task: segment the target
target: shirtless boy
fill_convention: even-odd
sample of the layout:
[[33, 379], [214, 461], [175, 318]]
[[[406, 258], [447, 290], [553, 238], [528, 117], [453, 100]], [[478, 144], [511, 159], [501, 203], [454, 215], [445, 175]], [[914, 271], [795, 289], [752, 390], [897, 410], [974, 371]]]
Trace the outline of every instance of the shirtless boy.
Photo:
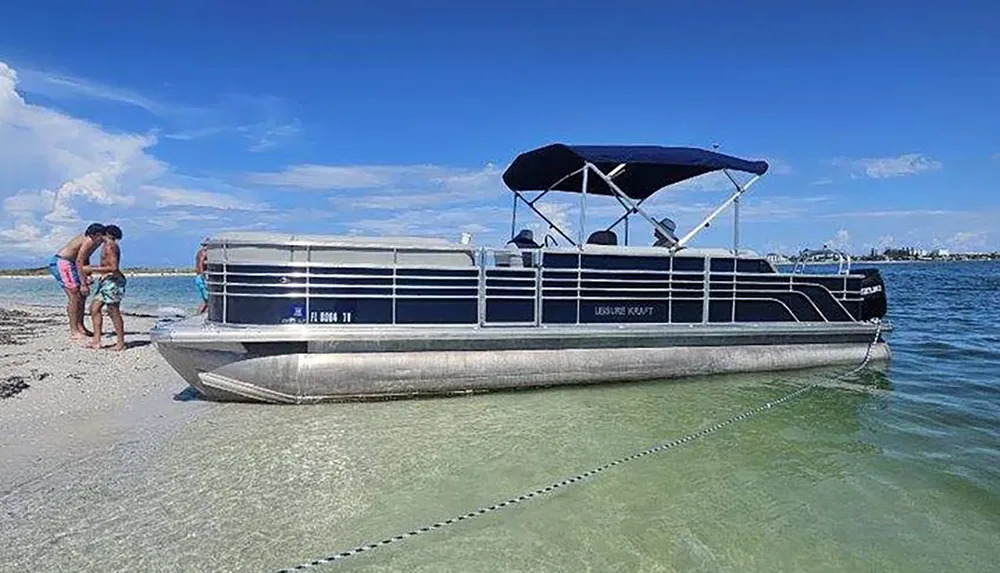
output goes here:
[[197, 290], [202, 301], [197, 313], [199, 314], [206, 312], [208, 307], [208, 299], [209, 299], [205, 273], [206, 272], [207, 247], [203, 241], [196, 255], [195, 266], [196, 275], [194, 281]]
[[50, 272], [64, 290], [68, 298], [67, 309], [71, 339], [84, 340], [92, 335], [84, 326], [83, 321], [85, 301], [89, 293], [89, 280], [79, 272], [81, 268], [89, 264], [90, 256], [103, 242], [105, 229], [103, 225], [95, 223], [87, 227], [85, 232], [70, 239], [50, 260], [49, 268]]
[[85, 274], [100, 274], [90, 308], [93, 330], [93, 337], [90, 347], [97, 349], [101, 349], [103, 319], [102, 309], [106, 304], [108, 313], [114, 325], [117, 341], [112, 349], [122, 351], [125, 347], [123, 319], [120, 310], [120, 304], [125, 294], [126, 279], [120, 269], [120, 248], [117, 242], [123, 237], [120, 228], [115, 225], [105, 226], [104, 241], [101, 249], [99, 266], [87, 266], [82, 268]]

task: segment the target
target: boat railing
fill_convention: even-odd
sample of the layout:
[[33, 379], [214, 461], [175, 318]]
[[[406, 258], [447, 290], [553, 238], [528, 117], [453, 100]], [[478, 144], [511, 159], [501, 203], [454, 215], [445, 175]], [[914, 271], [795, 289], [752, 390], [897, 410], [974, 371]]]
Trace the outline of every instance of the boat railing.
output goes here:
[[850, 255], [840, 250], [826, 248], [813, 250], [805, 249], [801, 251], [794, 261], [792, 274], [802, 274], [807, 266], [811, 264], [837, 264], [837, 275], [846, 275], [850, 274], [852, 261]]
[[[340, 301], [379, 299], [391, 302], [391, 311], [380, 324], [414, 324], [398, 318], [399, 308], [425, 304], [450, 312], [452, 306], [464, 308], [460, 312], [476, 313], [474, 323], [480, 326], [542, 325], [543, 305], [554, 301], [575, 313], [559, 323], [580, 324], [582, 310], [594, 305], [607, 306], [613, 312], [637, 312], [631, 307], [654, 308], [655, 317], [641, 316], [643, 323], [718, 322], [717, 316], [710, 319], [709, 302], [729, 302], [727, 314], [736, 321], [736, 300], [753, 299], [782, 305], [795, 320], [799, 320], [781, 299], [797, 290], [794, 275], [743, 269], [744, 259], [710, 256], [662, 257], [643, 268], [595, 268], [583, 263], [588, 255], [601, 256], [600, 248], [594, 253], [569, 248], [545, 247], [525, 250], [512, 245], [502, 248], [456, 245], [451, 249], [405, 246], [341, 245], [257, 245], [264, 251], [246, 251], [246, 244], [231, 247], [222, 243], [209, 253], [209, 289], [222, 300], [212, 321], [231, 324], [227, 308], [232, 300], [251, 298], [266, 300], [278, 298], [303, 307], [290, 322], [336, 324], [360, 322], [351, 310], [343, 311]], [[842, 282], [827, 288], [839, 305], [851, 299], [845, 275]], [[638, 249], [633, 255], [650, 261], [650, 252]], [[560, 264], [546, 264], [547, 257], [560, 257]], [[691, 305], [700, 306], [696, 316], [690, 316]], [[821, 321], [829, 320], [816, 308]]]

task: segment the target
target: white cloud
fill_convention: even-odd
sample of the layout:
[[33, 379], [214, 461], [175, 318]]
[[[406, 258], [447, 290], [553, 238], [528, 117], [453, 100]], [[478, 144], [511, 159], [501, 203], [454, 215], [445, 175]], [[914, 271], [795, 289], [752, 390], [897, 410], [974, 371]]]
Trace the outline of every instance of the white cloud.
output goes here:
[[[171, 228], [179, 221], [191, 222], [191, 232], [202, 232], [209, 223], [218, 227], [244, 225], [245, 221], [212, 217], [222, 211], [257, 211], [269, 208], [245, 191], [212, 179], [185, 176], [151, 154], [158, 138], [150, 134], [117, 133], [91, 122], [27, 101], [19, 92], [19, 74], [0, 61], [0, 198], [3, 208], [0, 218], [0, 258], [7, 261], [35, 259], [53, 252], [92, 221], [114, 221], [122, 225], [129, 237], [141, 236], [147, 229], [160, 227]], [[87, 86], [87, 93], [97, 97], [98, 87]]]
[[75, 208], [63, 201], [56, 195], [52, 210], [43, 217], [44, 221], [51, 224], [55, 224], [74, 225], [82, 222]]
[[11, 251], [16, 254], [36, 257], [50, 255], [75, 234], [75, 230], [60, 226], [51, 226], [44, 228], [24, 220], [18, 220], [9, 228], [0, 228], [0, 237], [4, 245], [0, 248], [0, 252]]
[[769, 165], [768, 174], [777, 175], [788, 175], [793, 173], [793, 170], [790, 164], [782, 159], [775, 157], [766, 159]]
[[81, 78], [33, 69], [24, 69], [19, 75], [21, 88], [25, 91], [57, 99], [68, 98], [82, 98], [104, 100], [128, 105], [140, 108], [157, 115], [163, 115], [170, 111], [169, 107], [132, 91], [103, 84]]
[[231, 194], [190, 189], [145, 185], [140, 189], [156, 197], [156, 207], [163, 207], [186, 206], [225, 210], [254, 211], [268, 209], [267, 205], [242, 198]]
[[216, 135], [225, 132], [226, 128], [222, 126], [209, 126], [190, 130], [165, 133], [162, 136], [163, 139], [167, 139], [181, 141], [191, 141]]
[[805, 197], [760, 195], [762, 196], [749, 196], [741, 200], [740, 214], [741, 220], [754, 221], [772, 221], [798, 219], [814, 215], [818, 204], [829, 201], [829, 197], [823, 196], [811, 196]]
[[88, 99], [127, 105], [145, 110], [165, 123], [158, 131], [163, 131], [165, 139], [185, 141], [228, 134], [242, 139], [251, 153], [267, 151], [296, 136], [302, 131], [301, 121], [289, 116], [290, 102], [268, 95], [227, 94], [213, 104], [201, 106], [185, 106], [165, 103], [127, 89], [69, 75], [27, 68], [19, 74], [19, 87], [24, 92], [56, 99]]
[[46, 213], [52, 211], [55, 205], [55, 193], [48, 190], [43, 190], [39, 192], [34, 192], [22, 191], [5, 199], [3, 204], [5, 212], [12, 214], [23, 214]]
[[850, 235], [848, 231], [844, 229], [841, 229], [836, 232], [834, 236], [825, 243], [829, 248], [842, 250], [846, 251], [850, 249]]
[[878, 253], [882, 253], [885, 249], [890, 248], [897, 244], [897, 241], [891, 233], [886, 235], [883, 235], [872, 241], [864, 243], [863, 250], [866, 253], [873, 249]]
[[980, 247], [984, 247], [987, 243], [987, 241], [991, 234], [990, 231], [981, 230], [979, 231], [962, 231], [957, 233], [945, 242], [950, 247], [958, 249], [966, 249]]
[[297, 119], [288, 123], [266, 122], [253, 126], [238, 130], [244, 133], [249, 133], [257, 140], [247, 149], [251, 152], [258, 153], [277, 147], [282, 140], [289, 139], [299, 134], [302, 130], [301, 123]]
[[834, 183], [833, 179], [827, 178], [823, 178], [811, 182], [810, 185], [813, 186], [824, 186], [829, 185]]
[[355, 189], [384, 187], [391, 183], [399, 168], [378, 166], [334, 166], [305, 164], [290, 167], [280, 172], [271, 172], [251, 173], [246, 176], [247, 183], [291, 189], [319, 190]]
[[734, 191], [735, 187], [732, 183], [723, 173], [717, 171], [704, 174], [700, 176], [680, 182], [669, 187], [668, 189], [680, 191], [684, 190], [699, 191]]
[[278, 97], [265, 95], [229, 94], [219, 98], [214, 104], [205, 107], [180, 109], [170, 117], [173, 128], [165, 137], [177, 140], [190, 140], [209, 137], [226, 136], [235, 137], [246, 145], [246, 150], [255, 153], [267, 151], [295, 138], [304, 130], [301, 122], [291, 113], [295, 105]]
[[78, 209], [85, 205], [126, 207], [133, 204], [136, 198], [129, 193], [137, 185], [163, 174], [166, 166], [146, 152], [157, 140], [149, 135], [111, 133], [92, 123], [26, 102], [18, 91], [18, 74], [4, 63], [0, 61], [0, 172], [4, 186], [0, 193], [11, 193], [4, 201], [5, 210], [0, 219], [0, 227], [10, 230], [0, 248], [3, 252], [45, 253], [58, 248], [61, 241], [74, 234], [79, 223]]
[[899, 210], [877, 210], [827, 213], [819, 216], [825, 218], [842, 219], [865, 218], [891, 218], [914, 217], [926, 217], [949, 216], [961, 215], [964, 212], [959, 211], [935, 209], [903, 209]]
[[427, 164], [405, 165], [351, 165], [347, 166], [304, 164], [292, 166], [277, 172], [261, 172], [248, 174], [245, 179], [247, 183], [297, 190], [314, 190], [323, 191], [389, 188], [406, 188], [435, 186], [456, 189], [466, 186], [479, 188], [485, 184], [500, 184], [500, 173], [492, 164], [481, 170], [468, 170]]
[[[493, 239], [502, 235], [508, 222], [505, 217], [510, 215], [503, 208], [488, 206], [481, 207], [404, 211], [388, 217], [355, 220], [349, 223], [348, 233], [352, 234], [400, 236], [429, 236], [449, 238], [456, 241], [460, 232], [468, 232], [479, 235], [485, 235]], [[477, 240], [478, 244], [483, 244], [483, 240]]]
[[131, 235], [141, 235], [166, 231], [201, 236], [209, 235], [217, 230], [232, 229], [235, 225], [229, 220], [216, 214], [197, 213], [181, 210], [169, 210], [161, 212], [156, 216], [152, 217], [132, 218], [119, 224], [123, 227], [127, 225], [130, 229], [134, 229]]
[[[579, 214], [577, 206], [567, 202], [554, 202], [542, 203], [541, 201], [535, 204], [539, 211], [574, 241], [578, 241], [578, 229], [574, 223]], [[521, 204], [519, 208], [518, 224], [515, 233], [525, 228], [530, 229], [534, 236], [534, 240], [540, 244], [544, 243], [546, 235], [551, 235], [557, 244], [565, 246], [567, 243], [559, 232], [550, 228], [549, 224]], [[589, 231], [593, 231], [600, 228], [593, 219], [588, 225]], [[600, 214], [598, 210], [592, 210], [588, 212], [593, 217]]]
[[[473, 233], [478, 244], [488, 244], [505, 238], [509, 231], [511, 193], [503, 187], [500, 170], [492, 163], [478, 169], [426, 164], [394, 165], [324, 165], [306, 164], [291, 166], [280, 171], [245, 174], [241, 180], [265, 188], [299, 191], [303, 193], [285, 197], [312, 199], [316, 195], [324, 195], [328, 202], [323, 210], [290, 209], [257, 218], [273, 226], [294, 225], [299, 228], [308, 227], [318, 221], [325, 221], [337, 226], [327, 231], [355, 234], [433, 236], [457, 239], [461, 232]], [[527, 226], [527, 209], [521, 207], [519, 217]]]
[[832, 160], [832, 165], [849, 168], [852, 172], [852, 177], [856, 177], [860, 173], [870, 178], [881, 179], [913, 175], [928, 171], [940, 170], [944, 164], [919, 153], [909, 153], [894, 157], [851, 159], [840, 157]]
[[406, 165], [353, 165], [349, 166], [304, 164], [292, 166], [280, 171], [246, 174], [244, 181], [256, 185], [283, 189], [319, 192], [332, 192], [330, 202], [336, 209], [397, 211], [430, 208], [448, 209], [454, 206], [472, 203], [488, 203], [511, 198], [500, 178], [501, 172], [495, 165], [489, 164], [482, 168], [463, 168], [424, 164]]

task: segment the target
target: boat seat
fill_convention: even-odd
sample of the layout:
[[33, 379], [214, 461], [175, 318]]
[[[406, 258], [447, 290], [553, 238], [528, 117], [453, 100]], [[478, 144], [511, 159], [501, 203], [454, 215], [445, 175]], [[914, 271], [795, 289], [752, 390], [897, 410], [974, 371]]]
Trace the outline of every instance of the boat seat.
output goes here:
[[592, 233], [587, 240], [587, 244], [614, 246], [618, 245], [618, 239], [616, 233], [610, 230], [600, 230]]

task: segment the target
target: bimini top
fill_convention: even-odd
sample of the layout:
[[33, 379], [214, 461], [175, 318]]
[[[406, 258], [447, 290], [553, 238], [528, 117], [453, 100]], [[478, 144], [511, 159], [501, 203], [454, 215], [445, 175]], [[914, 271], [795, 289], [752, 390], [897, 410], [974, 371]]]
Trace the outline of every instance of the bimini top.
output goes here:
[[[592, 163], [605, 174], [623, 163], [626, 168], [614, 178], [614, 183], [632, 199], [641, 200], [647, 198], [663, 187], [711, 172], [727, 169], [762, 175], [768, 170], [768, 164], [763, 161], [749, 161], [702, 149], [682, 147], [638, 146], [600, 146], [553, 144], [518, 155], [502, 176], [507, 187], [516, 191], [539, 191], [548, 189], [579, 193], [582, 189], [582, 168], [586, 162]], [[587, 192], [599, 195], [613, 195], [606, 182], [592, 173], [588, 178]]]

